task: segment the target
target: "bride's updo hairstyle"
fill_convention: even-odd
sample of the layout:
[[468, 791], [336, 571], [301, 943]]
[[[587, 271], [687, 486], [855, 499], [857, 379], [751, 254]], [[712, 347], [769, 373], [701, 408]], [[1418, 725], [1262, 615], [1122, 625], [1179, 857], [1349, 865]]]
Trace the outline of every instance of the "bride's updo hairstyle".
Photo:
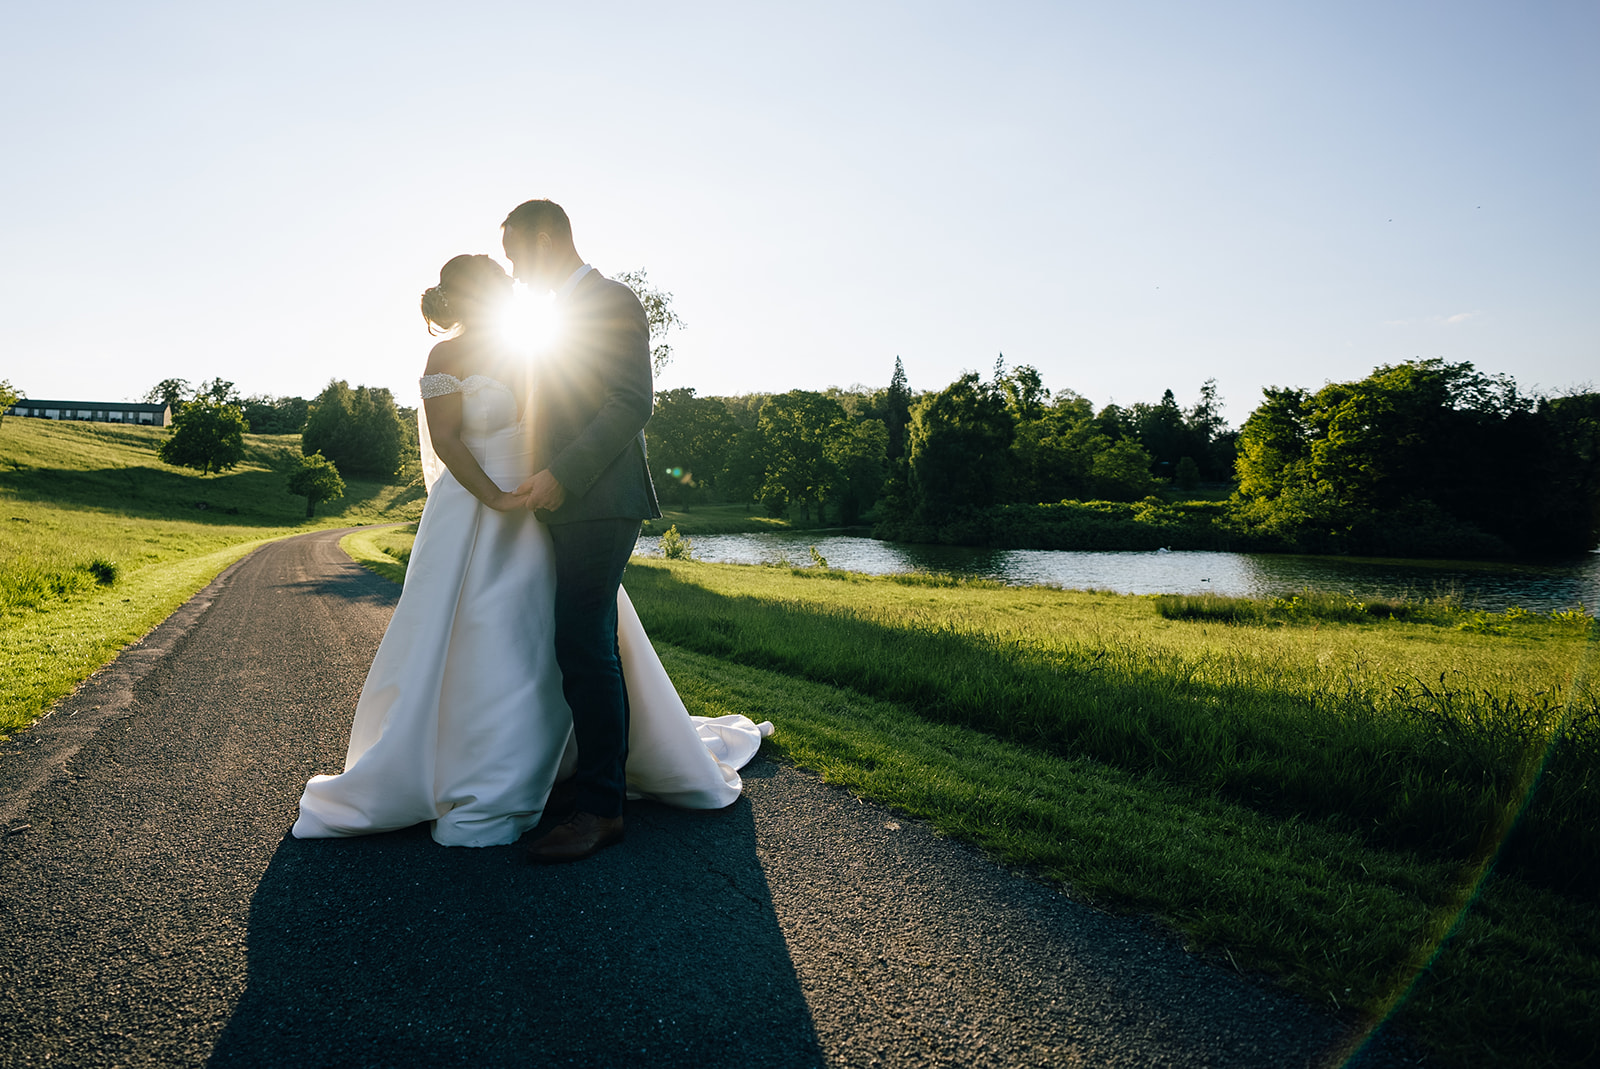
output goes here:
[[511, 296], [512, 281], [499, 264], [489, 256], [480, 254], [464, 254], [452, 258], [441, 269], [439, 283], [423, 292], [420, 303], [421, 311], [429, 326], [429, 333], [454, 331], [494, 310]]

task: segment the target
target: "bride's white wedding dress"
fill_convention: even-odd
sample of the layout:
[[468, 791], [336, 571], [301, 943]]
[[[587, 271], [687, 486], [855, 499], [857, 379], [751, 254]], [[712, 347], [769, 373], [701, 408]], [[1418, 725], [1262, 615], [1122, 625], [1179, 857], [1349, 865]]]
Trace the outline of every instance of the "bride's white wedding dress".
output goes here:
[[[552, 642], [554, 581], [551, 541], [544, 525], [527, 512], [498, 513], [479, 502], [431, 454], [425, 421], [421, 429], [425, 475], [430, 488], [398, 604], [358, 700], [343, 773], [315, 776], [307, 784], [292, 833], [297, 839], [362, 835], [432, 822], [432, 838], [445, 845], [486, 846], [510, 843], [538, 823], [552, 784], [572, 771], [576, 750]], [[773, 728], [742, 716], [690, 717], [661, 665], [625, 593], [619, 591], [619, 642], [630, 706], [629, 797], [648, 797], [686, 808], [721, 808], [737, 799], [743, 786], [738, 772]], [[424, 380], [424, 394], [462, 393], [463, 439], [488, 475], [503, 489], [513, 489], [531, 474], [531, 459], [510, 389], [479, 374], [462, 381], [436, 375]]]

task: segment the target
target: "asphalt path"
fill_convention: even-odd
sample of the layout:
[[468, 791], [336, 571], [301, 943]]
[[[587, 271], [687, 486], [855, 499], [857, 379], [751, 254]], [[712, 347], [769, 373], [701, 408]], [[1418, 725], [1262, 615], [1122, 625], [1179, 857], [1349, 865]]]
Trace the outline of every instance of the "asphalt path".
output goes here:
[[[286, 835], [305, 778], [340, 768], [354, 702], [399, 590], [349, 561], [336, 546], [342, 532], [320, 532], [265, 546], [234, 566], [30, 729], [0, 747], [0, 1066], [783, 1066], [1150, 1066], [1285, 1067], [1338, 1065], [1350, 1026], [1296, 999], [1191, 955], [1148, 923], [1103, 914], [795, 769], [757, 758], [740, 802], [712, 814], [633, 804], [627, 842], [577, 866], [527, 867], [518, 848], [442, 849], [421, 828], [352, 840], [297, 841]], [[1388, 1039], [1362, 1052], [1360, 1066], [1419, 1064]]]

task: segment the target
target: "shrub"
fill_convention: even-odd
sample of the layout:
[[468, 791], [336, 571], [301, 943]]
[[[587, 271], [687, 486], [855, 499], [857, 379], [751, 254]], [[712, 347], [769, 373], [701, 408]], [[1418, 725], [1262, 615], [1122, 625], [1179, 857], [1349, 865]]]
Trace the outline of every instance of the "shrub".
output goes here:
[[671, 525], [661, 537], [660, 546], [662, 555], [665, 559], [676, 560], [689, 560], [693, 559], [692, 541], [682, 536], [677, 530], [676, 525]]

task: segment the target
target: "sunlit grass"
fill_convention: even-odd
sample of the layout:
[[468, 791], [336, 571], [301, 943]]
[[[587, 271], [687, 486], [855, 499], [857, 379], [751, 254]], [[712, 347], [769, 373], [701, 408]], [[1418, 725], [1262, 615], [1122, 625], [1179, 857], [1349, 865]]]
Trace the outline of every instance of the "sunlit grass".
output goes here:
[[1062, 756], [1089, 755], [1134, 772], [1150, 771], [1278, 815], [1332, 821], [1383, 845], [1466, 859], [1479, 851], [1507, 806], [1519, 803], [1533, 769], [1550, 752], [1540, 793], [1524, 818], [1507, 862], [1558, 886], [1600, 880], [1600, 800], [1588, 786], [1600, 759], [1600, 703], [1583, 665], [1593, 651], [1589, 628], [1532, 616], [1505, 635], [1375, 619], [1368, 623], [1246, 628], [1163, 620], [1147, 598], [954, 582], [944, 586], [804, 570], [639, 560], [629, 572], [628, 587], [654, 637], [732, 661], [840, 686], [912, 707], [926, 719], [961, 725]]
[[345, 497], [312, 522], [304, 518], [304, 499], [288, 494], [285, 475], [274, 466], [300, 450], [297, 436], [247, 436], [247, 458], [234, 472], [207, 476], [162, 464], [153, 453], [166, 432], [157, 428], [11, 418], [0, 426], [0, 735], [26, 725], [129, 642], [145, 633], [253, 544], [300, 531], [354, 524], [415, 519], [422, 505], [421, 489], [351, 479]]
[[341, 538], [339, 546], [352, 559], [385, 578], [397, 583], [403, 583], [417, 529], [415, 523], [401, 528], [374, 528], [355, 531]]
[[787, 519], [768, 517], [758, 508], [742, 505], [714, 504], [710, 505], [677, 506], [662, 505], [662, 518], [645, 521], [641, 528], [644, 535], [660, 535], [670, 527], [676, 526], [681, 534], [689, 536], [717, 534], [737, 534], [795, 530], [800, 528]]

